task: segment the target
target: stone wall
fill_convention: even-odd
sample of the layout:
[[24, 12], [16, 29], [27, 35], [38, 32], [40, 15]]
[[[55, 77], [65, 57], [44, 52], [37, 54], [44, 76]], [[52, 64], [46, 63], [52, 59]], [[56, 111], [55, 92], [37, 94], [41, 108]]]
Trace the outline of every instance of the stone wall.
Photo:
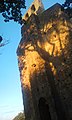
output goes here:
[[61, 12], [61, 7], [59, 4], [55, 4], [54, 6], [45, 11], [40, 15], [38, 16], [34, 14], [32, 14], [29, 18], [27, 22], [27, 24], [22, 27], [22, 38], [19, 45], [17, 52], [19, 64], [20, 75], [22, 87], [23, 94], [24, 108], [25, 112], [26, 120], [41, 120], [42, 114], [41, 116], [40, 106], [40, 102], [39, 102], [43, 97], [46, 101], [46, 105], [48, 106], [48, 114], [49, 120], [72, 120], [72, 22], [68, 17], [62, 10]]

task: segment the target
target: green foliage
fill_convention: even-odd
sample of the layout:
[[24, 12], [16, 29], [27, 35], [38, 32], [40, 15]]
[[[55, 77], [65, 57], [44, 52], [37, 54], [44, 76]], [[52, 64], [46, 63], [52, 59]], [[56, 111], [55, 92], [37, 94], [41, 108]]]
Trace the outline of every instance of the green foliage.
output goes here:
[[22, 24], [22, 14], [21, 10], [27, 7], [25, 5], [25, 0], [0, 0], [0, 12], [5, 19], [4, 20], [5, 22], [9, 22], [10, 20], [14, 20], [14, 21], [19, 23]]
[[70, 7], [70, 5], [72, 2], [72, 0], [65, 0], [64, 7]]
[[25, 120], [24, 113], [20, 113], [12, 120]]
[[61, 6], [63, 6], [65, 11], [71, 19], [72, 17], [72, 0], [65, 0], [64, 4]]

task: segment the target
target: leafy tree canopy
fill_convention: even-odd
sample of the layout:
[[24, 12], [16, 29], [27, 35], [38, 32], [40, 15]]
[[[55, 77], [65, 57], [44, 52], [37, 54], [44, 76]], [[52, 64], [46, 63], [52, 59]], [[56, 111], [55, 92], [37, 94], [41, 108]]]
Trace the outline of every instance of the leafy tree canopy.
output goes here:
[[[20, 24], [24, 23], [22, 19], [22, 9], [25, 9], [26, 8], [25, 4], [25, 0], [0, 0], [0, 15], [1, 13], [4, 18], [4, 21], [7, 22], [11, 21], [9, 20], [14, 20], [14, 21], [19, 23]], [[0, 36], [0, 47], [1, 47], [7, 44], [9, 42], [7, 41], [3, 43], [3, 38], [4, 37]]]
[[64, 4], [63, 5], [65, 11], [71, 19], [72, 17], [72, 0], [65, 0]]
[[5, 22], [9, 22], [10, 20], [14, 20], [14, 21], [19, 23], [22, 24], [22, 14], [21, 9], [26, 8], [25, 4], [25, 0], [0, 0], [0, 12], [5, 19], [4, 20]]
[[64, 7], [70, 7], [71, 3], [72, 5], [72, 0], [65, 0], [64, 5]]
[[25, 120], [25, 118], [24, 113], [20, 113], [12, 120]]

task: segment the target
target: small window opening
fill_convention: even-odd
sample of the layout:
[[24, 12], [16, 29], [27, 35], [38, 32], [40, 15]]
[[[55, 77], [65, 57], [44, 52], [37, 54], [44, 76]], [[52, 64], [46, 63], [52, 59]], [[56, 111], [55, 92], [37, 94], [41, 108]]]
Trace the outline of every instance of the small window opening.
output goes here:
[[43, 33], [46, 34], [46, 32]]
[[66, 62], [66, 59], [64, 57], [64, 62]]
[[72, 75], [70, 72], [69, 74], [70, 78]]
[[36, 64], [31, 65], [34, 67], [36, 67]]
[[37, 92], [39, 92], [39, 88], [37, 88]]
[[25, 67], [25, 71], [27, 68], [28, 67]]
[[53, 36], [56, 38], [56, 35]]
[[35, 11], [36, 9], [34, 5], [34, 3], [31, 7], [31, 10]]
[[29, 14], [27, 12], [25, 16], [28, 18], [29, 16]]

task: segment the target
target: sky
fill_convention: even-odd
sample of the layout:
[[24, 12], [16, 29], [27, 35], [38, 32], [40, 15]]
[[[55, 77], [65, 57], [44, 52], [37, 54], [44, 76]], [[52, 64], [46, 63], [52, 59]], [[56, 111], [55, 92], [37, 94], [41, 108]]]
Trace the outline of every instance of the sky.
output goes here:
[[[18, 113], [23, 111], [23, 105], [21, 89], [20, 77], [20, 73], [19, 73], [17, 57], [16, 51], [19, 43], [21, 39], [21, 25], [19, 25], [19, 24], [12, 21], [8, 23], [5, 23], [3, 20], [3, 18], [0, 14], [0, 35], [3, 37], [4, 41], [7, 40], [9, 40], [9, 44], [8, 44], [5, 46], [0, 48], [0, 120], [12, 120]], [[44, 8], [46, 9], [52, 6], [53, 4], [58, 3], [63, 4], [64, 2], [64, 0], [42, 0], [43, 4], [44, 4]], [[30, 6], [33, 1], [34, 0], [26, 0], [26, 11], [24, 8], [23, 13], [24, 14], [27, 10], [29, 6]]]

